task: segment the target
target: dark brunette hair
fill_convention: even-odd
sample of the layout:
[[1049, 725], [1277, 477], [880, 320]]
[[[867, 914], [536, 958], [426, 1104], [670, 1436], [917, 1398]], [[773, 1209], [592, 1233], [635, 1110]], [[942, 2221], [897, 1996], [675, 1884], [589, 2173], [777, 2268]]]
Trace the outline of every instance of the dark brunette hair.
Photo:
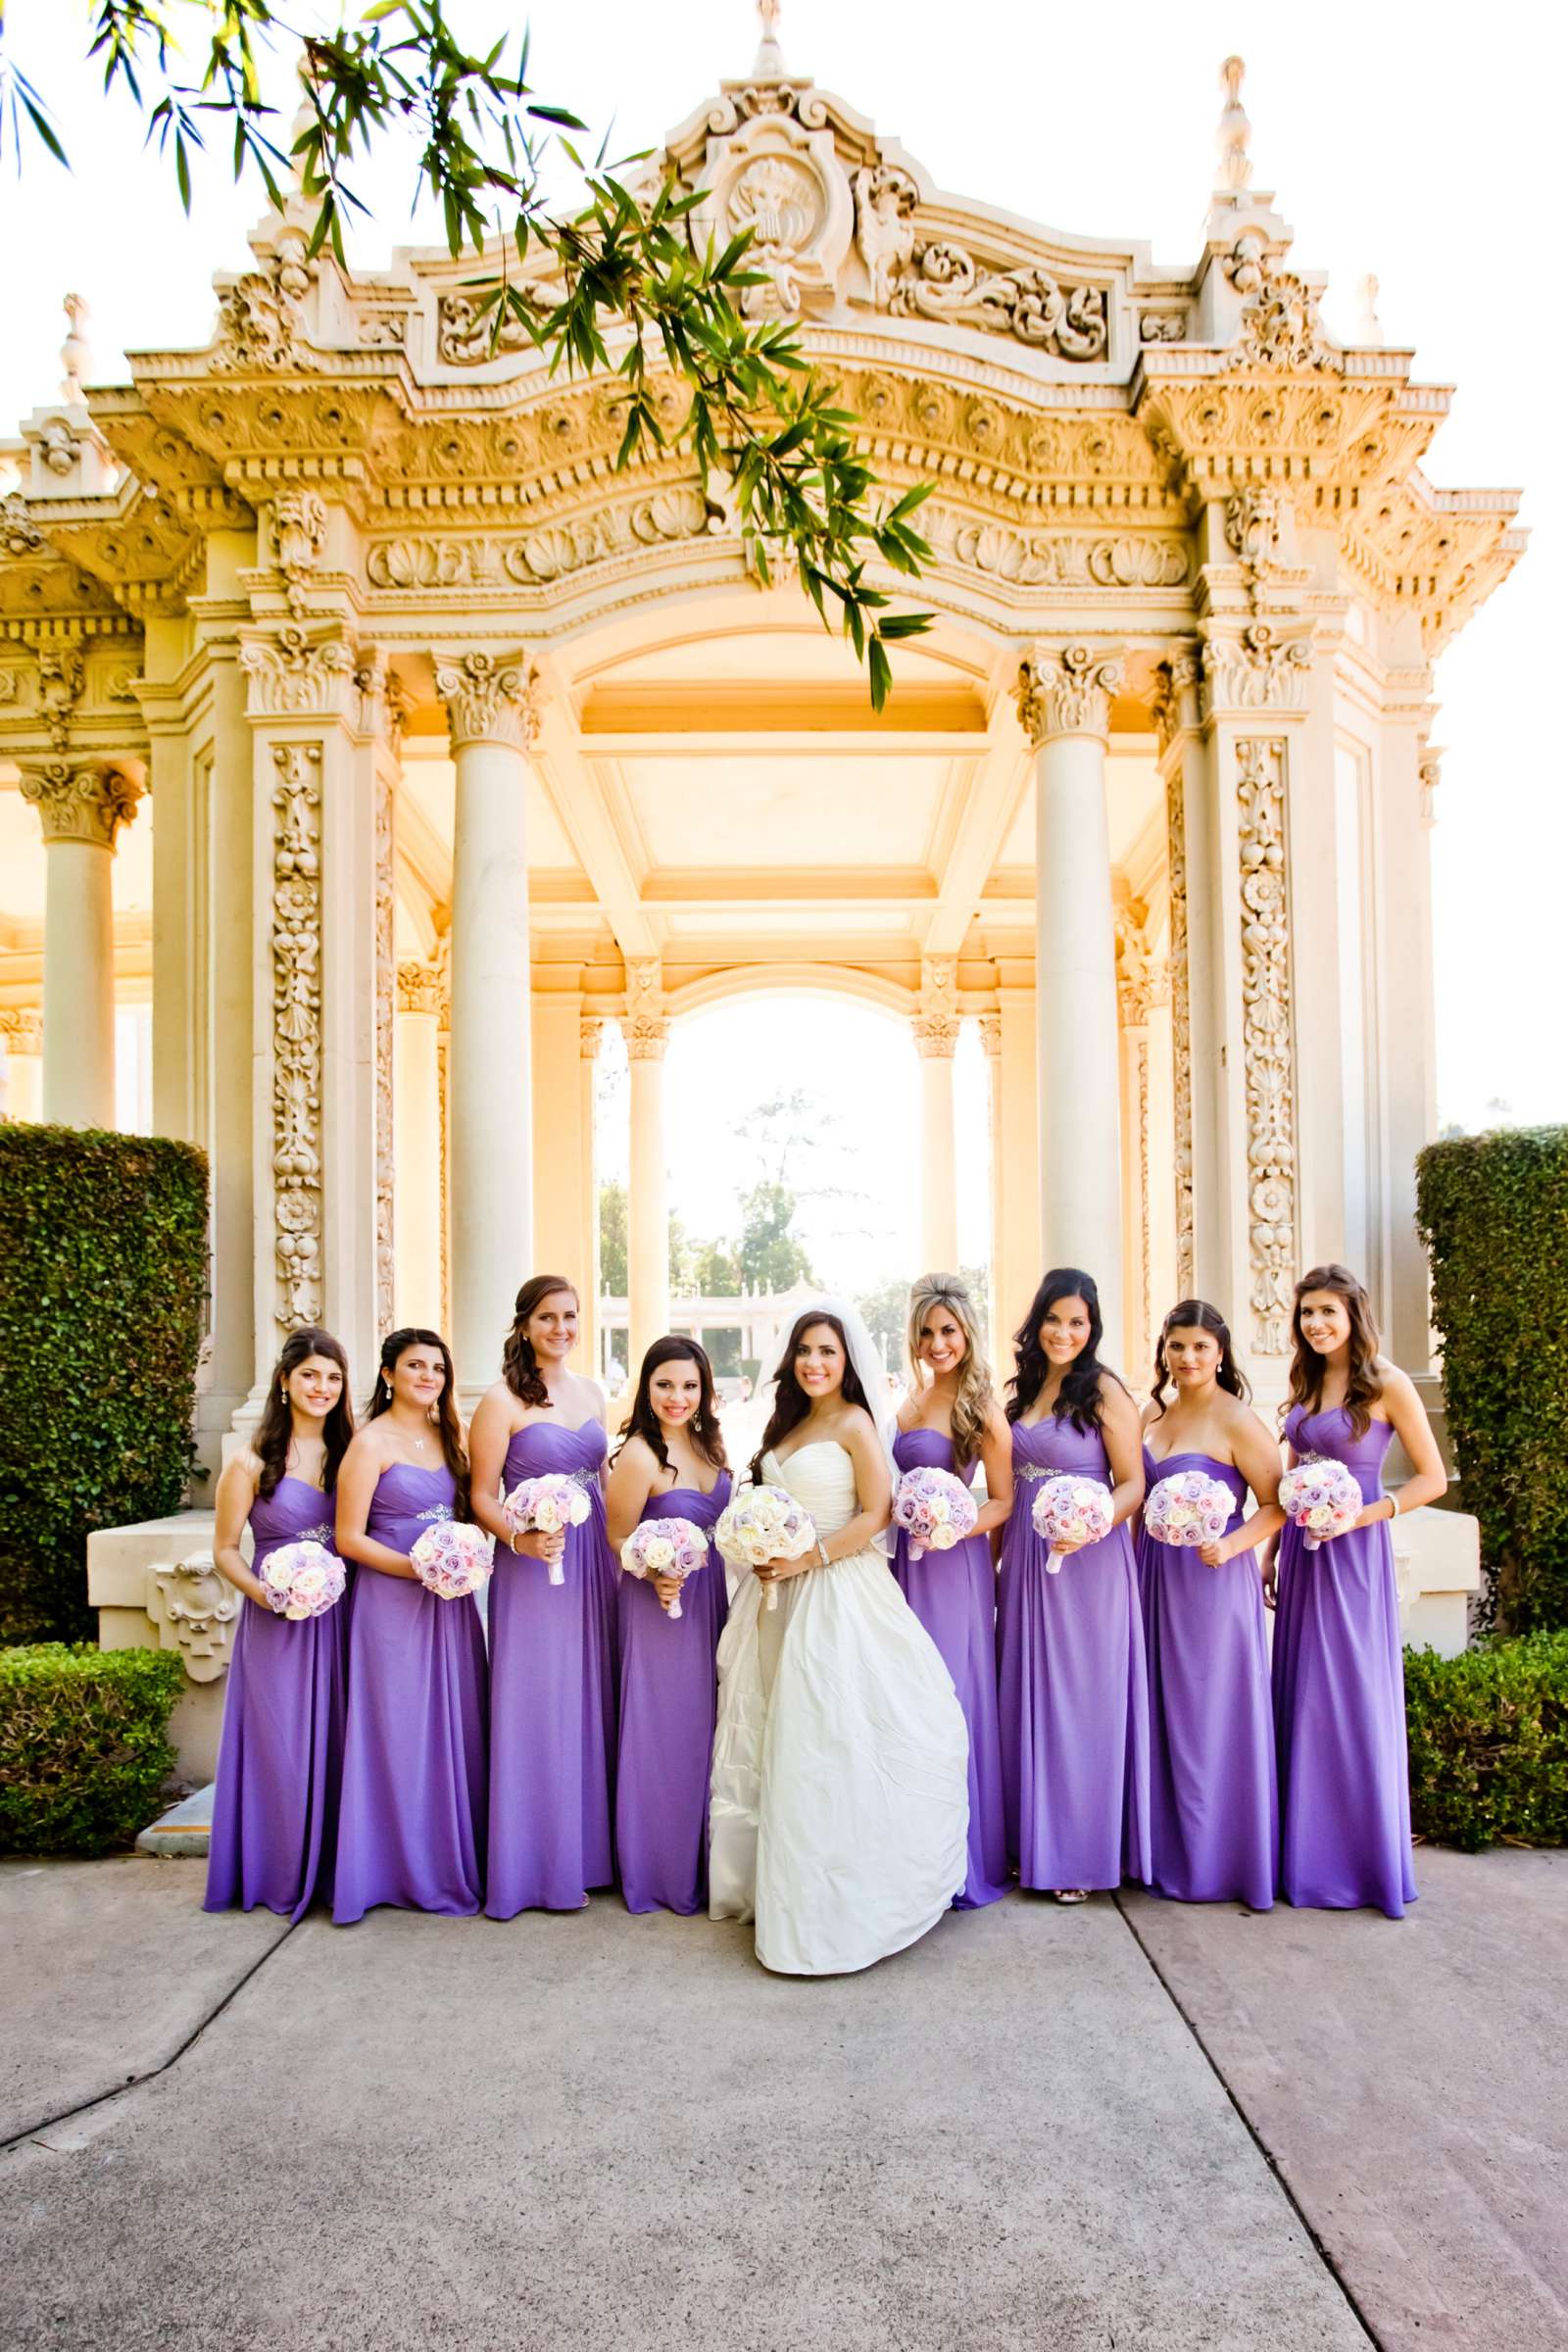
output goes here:
[[416, 1346], [439, 1349], [445, 1373], [443, 1390], [435, 1409], [435, 1423], [440, 1439], [444, 1462], [457, 1484], [452, 1515], [464, 1521], [469, 1517], [469, 1464], [457, 1406], [455, 1369], [448, 1345], [439, 1333], [423, 1327], [404, 1327], [389, 1334], [382, 1343], [375, 1388], [366, 1407], [367, 1423], [387, 1412], [392, 1400], [391, 1377], [402, 1354]]
[[692, 1361], [698, 1370], [701, 1386], [699, 1404], [689, 1426], [695, 1449], [716, 1470], [727, 1468], [727, 1457], [717, 1416], [711, 1364], [707, 1352], [694, 1338], [669, 1334], [652, 1344], [645, 1352], [630, 1412], [622, 1427], [620, 1450], [633, 1435], [643, 1438], [663, 1469], [670, 1470], [663, 1428], [651, 1401], [652, 1377], [662, 1366], [678, 1361]]
[[312, 1356], [319, 1356], [338, 1366], [344, 1383], [338, 1399], [323, 1420], [324, 1454], [321, 1485], [327, 1493], [333, 1492], [340, 1463], [354, 1433], [353, 1407], [349, 1388], [349, 1368], [345, 1350], [336, 1338], [318, 1327], [306, 1327], [292, 1333], [284, 1343], [271, 1375], [266, 1403], [251, 1445], [262, 1468], [257, 1488], [259, 1497], [270, 1498], [286, 1471], [287, 1455], [293, 1433], [293, 1410], [283, 1388], [287, 1378]]
[[1076, 1268], [1056, 1268], [1045, 1274], [1025, 1318], [1014, 1335], [1015, 1370], [1005, 1387], [1012, 1392], [1004, 1407], [1007, 1420], [1015, 1423], [1028, 1411], [1042, 1391], [1052, 1368], [1039, 1337], [1041, 1324], [1052, 1307], [1063, 1298], [1080, 1297], [1089, 1311], [1090, 1333], [1085, 1347], [1063, 1374], [1054, 1407], [1054, 1417], [1068, 1418], [1079, 1432], [1099, 1431], [1102, 1419], [1101, 1381], [1108, 1369], [1101, 1364], [1099, 1350], [1104, 1334], [1098, 1288], [1092, 1277]]
[[1382, 1396], [1382, 1383], [1376, 1367], [1380, 1342], [1369, 1296], [1360, 1281], [1342, 1263], [1332, 1261], [1309, 1270], [1296, 1285], [1292, 1315], [1293, 1351], [1286, 1410], [1298, 1404], [1311, 1413], [1320, 1407], [1326, 1360], [1306, 1344], [1300, 1324], [1303, 1298], [1312, 1292], [1332, 1293], [1345, 1300], [1349, 1320], [1348, 1382], [1345, 1402], [1353, 1436], [1364, 1437], [1372, 1422], [1371, 1405]]
[[1154, 1352], [1154, 1381], [1151, 1393], [1158, 1418], [1166, 1409], [1164, 1391], [1170, 1375], [1165, 1356], [1165, 1344], [1170, 1335], [1179, 1328], [1202, 1330], [1217, 1341], [1221, 1357], [1215, 1380], [1219, 1388], [1246, 1403], [1250, 1397], [1250, 1386], [1235, 1361], [1231, 1331], [1218, 1310], [1205, 1301], [1190, 1298], [1179, 1302], [1164, 1318]]
[[552, 1401], [537, 1367], [534, 1350], [526, 1335], [527, 1325], [545, 1298], [560, 1291], [568, 1293], [581, 1304], [576, 1286], [565, 1278], [550, 1274], [533, 1276], [520, 1287], [514, 1302], [514, 1319], [503, 1348], [503, 1377], [508, 1388], [525, 1406], [548, 1408]]
[[847, 1335], [840, 1319], [830, 1311], [815, 1307], [800, 1314], [793, 1327], [775, 1374], [775, 1396], [771, 1413], [750, 1470], [754, 1483], [762, 1483], [761, 1466], [764, 1455], [807, 1417], [810, 1405], [795, 1375], [795, 1357], [806, 1331], [822, 1324], [834, 1332], [843, 1349], [845, 1365], [842, 1392], [847, 1400], [863, 1408], [875, 1419], [875, 1411], [856, 1373]]

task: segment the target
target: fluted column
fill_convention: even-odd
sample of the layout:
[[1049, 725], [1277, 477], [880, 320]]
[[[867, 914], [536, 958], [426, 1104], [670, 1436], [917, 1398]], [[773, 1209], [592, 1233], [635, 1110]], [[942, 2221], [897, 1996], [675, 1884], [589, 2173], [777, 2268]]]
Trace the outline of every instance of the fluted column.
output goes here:
[[1123, 1327], [1121, 1175], [1116, 978], [1105, 772], [1110, 699], [1121, 681], [1121, 660], [1106, 649], [1036, 646], [1021, 663], [1017, 692], [1019, 714], [1036, 752], [1037, 847], [1036, 950], [1042, 1234], [1045, 1262], [1082, 1266], [1100, 1286], [1106, 1347], [1119, 1348]]
[[532, 1253], [530, 953], [526, 827], [527, 754], [537, 729], [533, 676], [521, 657], [476, 653], [436, 659], [436, 688], [447, 707], [456, 784], [451, 939], [451, 1035], [448, 1081], [451, 1162], [451, 1338], [463, 1398], [468, 1406], [498, 1373], [501, 1344], [514, 1291], [530, 1270]]
[[0, 1042], [4, 1047], [6, 1056], [4, 1117], [12, 1122], [32, 1123], [41, 1117], [42, 1023], [41, 1013], [33, 1007], [0, 1007]]
[[403, 961], [398, 967], [395, 1027], [394, 1083], [396, 1130], [394, 1227], [396, 1238], [394, 1311], [396, 1324], [440, 1328], [442, 1314], [440, 1034], [446, 989], [445, 974], [439, 959]]
[[60, 757], [23, 767], [22, 793], [39, 811], [47, 854], [44, 970], [43, 1117], [50, 1122], [111, 1129], [115, 1122], [114, 972], [112, 875], [115, 845], [122, 826], [132, 819], [145, 787], [138, 768], [129, 763]]
[[661, 969], [657, 958], [627, 958], [627, 1012], [623, 1022], [630, 1076], [630, 1138], [628, 1202], [628, 1379], [634, 1382], [644, 1349], [668, 1330], [670, 1310], [667, 1183], [663, 1108], [663, 1058], [670, 1025], [663, 1009]]
[[921, 1106], [921, 1271], [956, 1271], [958, 1254], [954, 1063], [960, 1025], [956, 993], [956, 968], [952, 958], [932, 959], [923, 964], [920, 1008], [911, 1024], [920, 1063]]

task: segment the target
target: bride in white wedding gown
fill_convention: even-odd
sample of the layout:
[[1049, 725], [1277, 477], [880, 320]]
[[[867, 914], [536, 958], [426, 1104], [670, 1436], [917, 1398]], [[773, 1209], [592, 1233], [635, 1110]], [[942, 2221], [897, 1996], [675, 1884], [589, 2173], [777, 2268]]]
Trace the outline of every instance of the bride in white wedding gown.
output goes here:
[[788, 1489], [809, 1513], [819, 1541], [801, 1562], [776, 1561], [741, 1579], [718, 1648], [718, 1711], [710, 1785], [710, 1916], [755, 1920], [757, 1956], [773, 1972], [818, 1976], [858, 1971], [917, 1940], [941, 1918], [966, 1878], [967, 1727], [940, 1652], [908, 1606], [873, 1538], [888, 1525], [892, 1492], [890, 1441], [877, 1427], [885, 1387], [863, 1324], [842, 1301], [824, 1301], [798, 1320], [779, 1369], [776, 1399], [753, 1475]]

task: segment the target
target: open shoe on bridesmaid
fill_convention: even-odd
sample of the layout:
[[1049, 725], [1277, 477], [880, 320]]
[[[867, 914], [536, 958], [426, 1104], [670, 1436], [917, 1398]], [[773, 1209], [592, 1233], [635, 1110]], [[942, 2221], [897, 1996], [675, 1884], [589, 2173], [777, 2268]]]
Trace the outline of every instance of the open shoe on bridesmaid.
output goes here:
[[1085, 1903], [1088, 1898], [1087, 1890], [1077, 1888], [1065, 1889], [1053, 1889], [1054, 1899], [1058, 1904], [1069, 1905]]

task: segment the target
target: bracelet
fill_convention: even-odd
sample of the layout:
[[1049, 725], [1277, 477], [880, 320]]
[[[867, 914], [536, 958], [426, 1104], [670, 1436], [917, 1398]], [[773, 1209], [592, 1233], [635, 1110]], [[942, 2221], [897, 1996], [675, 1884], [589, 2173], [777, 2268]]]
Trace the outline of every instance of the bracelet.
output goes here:
[[825, 1546], [825, 1541], [818, 1536], [817, 1543], [817, 1548], [820, 1566], [825, 1567], [831, 1564]]
[[1391, 1506], [1389, 1517], [1391, 1523], [1400, 1515], [1398, 1499], [1395, 1494], [1388, 1496]]

